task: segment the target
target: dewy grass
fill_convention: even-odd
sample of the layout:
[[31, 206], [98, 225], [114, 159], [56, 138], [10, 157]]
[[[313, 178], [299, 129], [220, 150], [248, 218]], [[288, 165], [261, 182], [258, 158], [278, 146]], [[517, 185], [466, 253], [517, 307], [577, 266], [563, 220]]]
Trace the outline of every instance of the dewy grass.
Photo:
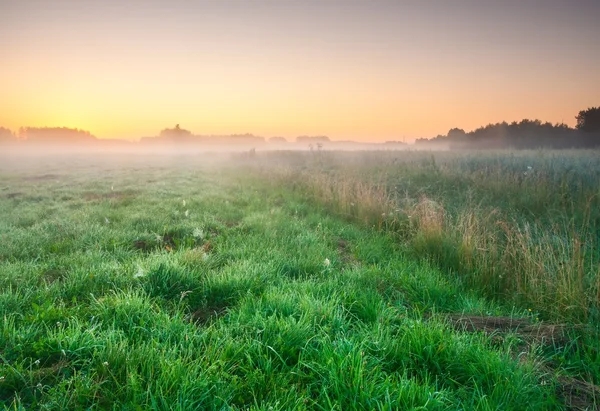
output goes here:
[[597, 225], [600, 220], [599, 168], [597, 152], [570, 152], [557, 154], [541, 152], [529, 153], [460, 154], [454, 153], [393, 153], [341, 154], [325, 167], [320, 159], [302, 158], [307, 167], [293, 163], [293, 167], [266, 169], [278, 176], [274, 181], [295, 187], [312, 201], [343, 217], [394, 233], [416, 257], [432, 258], [442, 268], [459, 276], [467, 287], [478, 289], [491, 297], [516, 303], [539, 312], [547, 319], [597, 323], [600, 310], [598, 268], [599, 263]]
[[[479, 246], [489, 227], [477, 211], [456, 221], [442, 198], [405, 192], [400, 200], [386, 185], [392, 177], [374, 173], [356, 181], [361, 171], [349, 169], [343, 154], [319, 153], [320, 170], [307, 183], [284, 173], [264, 178], [266, 171], [310, 165], [315, 156], [279, 152], [274, 158], [234, 158], [221, 164], [203, 157], [108, 159], [74, 159], [68, 168], [56, 167], [62, 159], [49, 159], [37, 166], [0, 165], [4, 189], [0, 194], [0, 402], [7, 409], [420, 409], [559, 409], [570, 402], [564, 380], [597, 385], [600, 372], [593, 334], [572, 336], [571, 342], [533, 343], [517, 330], [508, 335], [465, 332], [446, 319], [447, 314], [522, 317], [535, 326], [538, 312], [490, 300], [478, 287], [464, 288], [464, 280], [444, 270], [464, 264], [460, 252], [452, 265], [419, 258], [433, 238], [447, 238], [452, 227], [462, 227], [464, 250]], [[414, 167], [443, 176], [446, 163], [428, 158]], [[373, 154], [352, 160], [362, 167], [383, 167]], [[471, 256], [474, 277], [483, 252]], [[539, 233], [531, 231], [526, 241], [547, 240]], [[587, 263], [567, 275], [587, 275]], [[599, 405], [593, 394], [585, 398], [590, 408]], [[347, 183], [338, 188], [335, 182], [346, 175]], [[576, 288], [563, 294], [589, 293]], [[410, 218], [400, 211], [412, 207]], [[582, 259], [573, 248], [572, 259]]]

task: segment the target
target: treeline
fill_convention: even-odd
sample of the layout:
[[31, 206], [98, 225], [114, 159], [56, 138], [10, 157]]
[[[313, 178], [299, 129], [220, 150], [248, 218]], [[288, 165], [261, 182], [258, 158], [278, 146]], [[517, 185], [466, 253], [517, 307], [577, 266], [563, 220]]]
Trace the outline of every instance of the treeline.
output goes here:
[[[227, 135], [194, 135], [191, 131], [181, 128], [178, 123], [174, 128], [166, 128], [160, 132], [158, 137], [146, 137], [141, 140], [142, 143], [150, 143], [179, 142], [205, 144], [222, 144], [226, 143], [243, 144], [253, 144], [259, 146], [267, 143], [271, 144], [282, 145], [289, 143], [287, 139], [283, 137], [272, 137], [267, 140], [263, 137], [254, 135], [250, 133]], [[328, 136], [309, 136], [303, 135], [296, 137], [295, 142], [306, 145], [332, 143]]]
[[[585, 148], [600, 147], [600, 107], [593, 107], [579, 112], [576, 127], [572, 128], [563, 123], [554, 124], [537, 120], [525, 119], [519, 122], [489, 124], [469, 132], [459, 128], [453, 128], [445, 135], [440, 135], [430, 139], [417, 139], [414, 144], [420, 148], [481, 149], [488, 149]], [[282, 137], [273, 137], [269, 139], [251, 134], [217, 135], [195, 135], [190, 131], [177, 126], [164, 129], [155, 137], [145, 137], [140, 140], [139, 145], [155, 147], [185, 145], [194, 145], [211, 147], [220, 146], [234, 147], [238, 149], [250, 149], [266, 147], [278, 149], [288, 148], [313, 149], [319, 150], [323, 148], [348, 149], [402, 149], [407, 145], [399, 141], [391, 141], [381, 144], [346, 141], [332, 141], [326, 136], [298, 136], [293, 143]], [[104, 144], [132, 144], [123, 140], [99, 140], [88, 131], [63, 127], [22, 127], [16, 134], [4, 127], [0, 127], [0, 142], [47, 144], [66, 143], [76, 145], [102, 142]]]
[[0, 127], [0, 141], [9, 142], [51, 143], [88, 143], [96, 141], [98, 139], [88, 131], [74, 128], [60, 127], [21, 127], [16, 134], [4, 127]]
[[[142, 137], [138, 144], [143, 146], [184, 145], [215, 146], [234, 146], [238, 148], [259, 148], [266, 145], [273, 147], [283, 147], [293, 143], [282, 137], [272, 137], [268, 139], [248, 133], [228, 135], [195, 135], [191, 131], [181, 128], [179, 124], [172, 128], [164, 128], [156, 137]], [[98, 139], [88, 131], [74, 128], [60, 127], [21, 127], [16, 134], [6, 127], [0, 127], [0, 143], [12, 143], [20, 145], [36, 144], [68, 144], [76, 146], [82, 144], [135, 144], [131, 141], [108, 139]], [[295, 141], [295, 145], [310, 148], [318, 146], [338, 144], [338, 142], [332, 142], [327, 136], [298, 136]]]
[[248, 133], [244, 134], [222, 135], [194, 135], [191, 131], [181, 128], [178, 123], [174, 128], [167, 128], [162, 130], [157, 137], [144, 137], [139, 142], [144, 145], [181, 144], [216, 145], [230, 145], [258, 147], [265, 144], [265, 138]]
[[574, 129], [563, 123], [555, 124], [534, 120], [525, 119], [519, 122], [490, 124], [476, 129], [470, 132], [466, 132], [462, 129], [456, 128], [451, 129], [446, 135], [440, 135], [430, 139], [416, 139], [415, 144], [422, 147], [431, 147], [438, 146], [453, 149], [473, 148], [478, 149], [496, 149], [509, 148], [520, 149], [553, 148], [559, 149], [570, 148], [590, 148], [600, 146], [600, 107], [595, 107], [580, 111], [576, 117], [577, 125]]

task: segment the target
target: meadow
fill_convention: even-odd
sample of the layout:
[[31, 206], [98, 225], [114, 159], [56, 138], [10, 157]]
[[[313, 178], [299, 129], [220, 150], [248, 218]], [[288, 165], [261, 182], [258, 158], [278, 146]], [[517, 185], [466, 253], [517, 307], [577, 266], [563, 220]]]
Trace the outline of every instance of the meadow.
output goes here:
[[310, 409], [426, 409], [438, 410], [598, 409], [600, 405], [600, 250], [600, 153], [596, 151], [460, 152], [391, 151], [353, 152], [313, 151], [191, 155], [0, 156], [0, 404], [7, 409], [242, 409], [265, 410]]

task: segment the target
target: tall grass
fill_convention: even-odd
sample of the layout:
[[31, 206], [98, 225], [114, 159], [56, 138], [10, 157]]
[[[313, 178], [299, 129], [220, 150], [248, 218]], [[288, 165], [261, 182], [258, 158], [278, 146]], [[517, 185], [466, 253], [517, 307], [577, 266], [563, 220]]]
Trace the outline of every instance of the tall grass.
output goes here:
[[265, 169], [276, 182], [294, 187], [316, 204], [321, 204], [329, 211], [394, 234], [416, 258], [428, 258], [460, 278], [464, 285], [499, 300], [515, 303], [539, 313], [540, 318], [562, 321], [588, 322], [597, 318], [600, 307], [600, 286], [598, 242], [600, 217], [598, 196], [600, 192], [600, 160], [595, 151], [551, 153], [540, 152], [519, 153], [505, 152], [489, 154], [471, 153], [382, 153], [346, 154], [320, 153], [318, 160], [299, 154], [293, 162]]

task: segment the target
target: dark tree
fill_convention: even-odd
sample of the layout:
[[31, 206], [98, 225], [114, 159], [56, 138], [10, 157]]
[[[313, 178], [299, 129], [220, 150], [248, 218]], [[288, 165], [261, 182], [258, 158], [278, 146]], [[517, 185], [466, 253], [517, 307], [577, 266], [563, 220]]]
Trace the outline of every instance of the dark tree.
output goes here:
[[59, 142], [74, 143], [83, 143], [95, 141], [97, 139], [90, 132], [74, 128], [60, 127], [21, 127], [19, 130], [19, 137], [30, 142], [43, 143]]
[[11, 130], [8, 129], [3, 127], [0, 127], [0, 141], [10, 141], [15, 139], [15, 137]]
[[192, 136], [192, 134], [189, 130], [183, 129], [182, 129], [178, 123], [174, 128], [170, 129], [168, 128], [161, 131], [159, 136], [163, 138], [176, 139], [182, 139], [187, 138]]
[[593, 107], [586, 110], [581, 110], [577, 116], [576, 115], [577, 123], [576, 128], [582, 131], [587, 132], [600, 132], [600, 107]]
[[288, 143], [287, 139], [283, 137], [277, 136], [275, 137], [273, 137], [269, 138], [268, 142], [270, 143], [279, 144], [283, 144]]

